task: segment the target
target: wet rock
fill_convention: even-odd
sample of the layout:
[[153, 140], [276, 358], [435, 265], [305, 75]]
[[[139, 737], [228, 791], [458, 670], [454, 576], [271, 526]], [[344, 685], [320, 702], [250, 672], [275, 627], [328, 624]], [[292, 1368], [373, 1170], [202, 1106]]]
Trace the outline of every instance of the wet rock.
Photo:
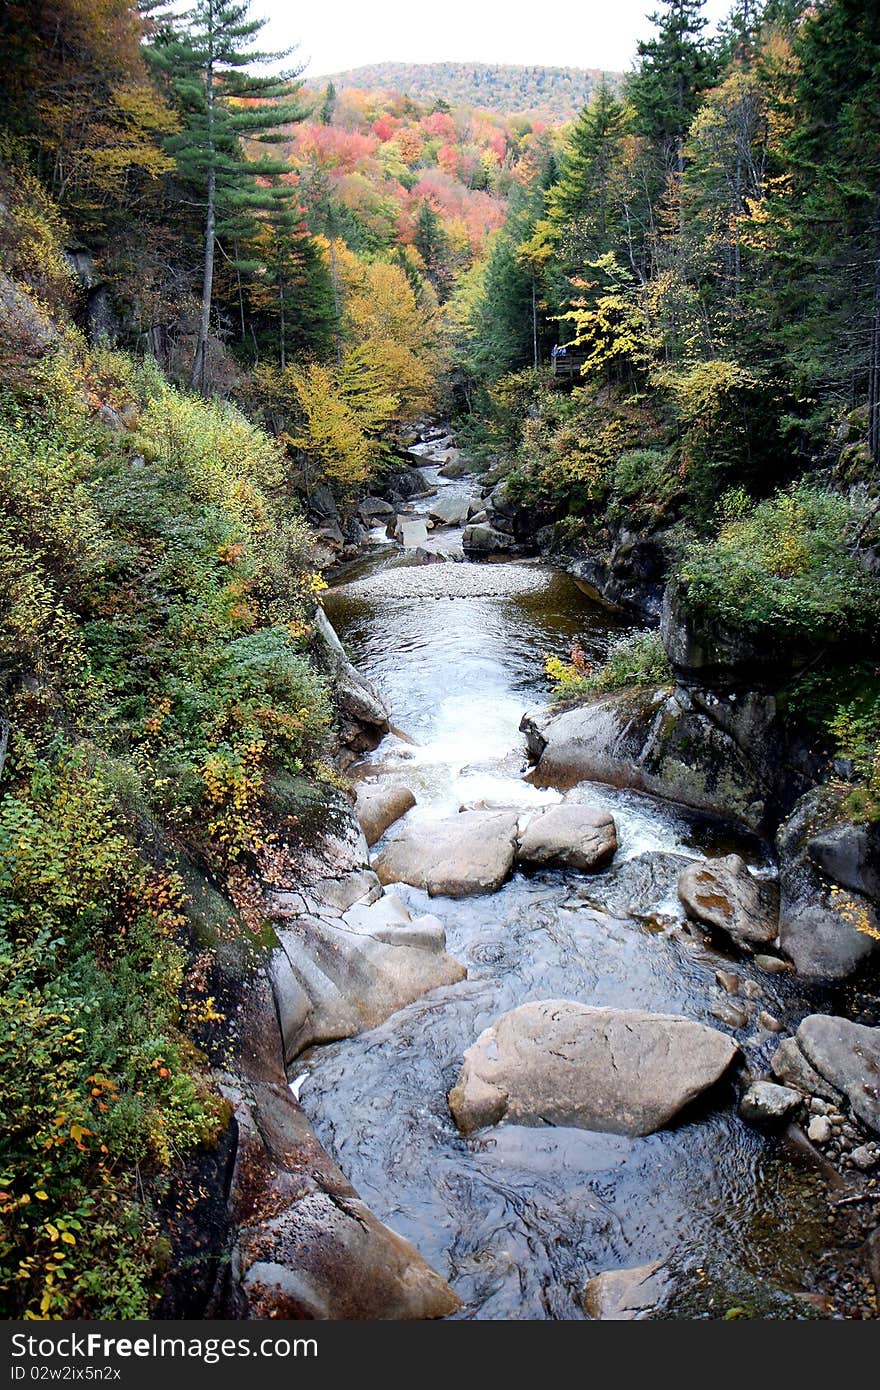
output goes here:
[[394, 507], [385, 499], [373, 496], [366, 496], [360, 502], [357, 509], [360, 519], [367, 528], [387, 523], [395, 514]]
[[755, 738], [740, 739], [744, 729], [724, 727], [733, 720], [749, 726], [755, 719], [741, 711], [736, 717], [721, 699], [710, 713], [690, 693], [680, 689], [673, 692], [622, 691], [562, 710], [528, 711], [521, 724], [531, 756], [538, 760], [531, 779], [538, 785], [565, 788], [582, 781], [598, 781], [641, 791], [737, 821], [755, 830], [767, 819], [769, 790], [760, 759], [752, 756], [762, 747]]
[[807, 1129], [807, 1136], [811, 1142], [822, 1145], [827, 1144], [832, 1136], [832, 1125], [825, 1115], [813, 1115], [810, 1120]]
[[772, 1033], [777, 1033], [781, 1031], [783, 1026], [777, 1018], [765, 1010], [761, 1010], [757, 1016], [757, 1023], [766, 1031]]
[[845, 1095], [854, 1114], [875, 1133], [880, 1133], [880, 1027], [867, 1027], [836, 1016], [815, 1014], [803, 1019], [795, 1035], [797, 1044], [811, 1066], [837, 1091]]
[[755, 955], [754, 960], [756, 966], [767, 974], [775, 974], [790, 973], [793, 967], [790, 962], [785, 961], [778, 957], [760, 953]]
[[421, 822], [407, 827], [391, 841], [375, 862], [374, 867], [382, 883], [404, 882], [426, 890], [430, 895], [465, 896], [496, 891], [511, 873], [514, 864], [518, 815], [515, 810], [466, 811], [443, 821]]
[[736, 1030], [740, 1030], [746, 1027], [749, 1021], [750, 1014], [748, 1008], [743, 1004], [724, 999], [718, 1002], [710, 1008], [711, 1015], [726, 1025]]
[[872, 902], [857, 893], [828, 879], [811, 852], [817, 829], [831, 830], [836, 809], [825, 788], [819, 787], [803, 796], [777, 834], [777, 851], [780, 868], [780, 947], [793, 963], [798, 974], [809, 980], [833, 981], [845, 979], [856, 973], [880, 947], [880, 940], [870, 932], [880, 932], [880, 922]]
[[467, 521], [470, 503], [468, 498], [451, 496], [445, 496], [441, 494], [436, 501], [430, 504], [428, 508], [428, 515], [432, 520], [441, 525], [450, 527], [461, 526]]
[[507, 552], [514, 548], [512, 536], [502, 532], [491, 525], [484, 523], [471, 524], [465, 528], [462, 538], [462, 547], [466, 554], [474, 554], [478, 555]]
[[235, 1109], [239, 1144], [232, 1182], [232, 1217], [235, 1230], [230, 1270], [230, 1295], [224, 1313], [240, 1319], [416, 1319], [444, 1317], [458, 1310], [461, 1303], [446, 1282], [422, 1258], [410, 1244], [374, 1216], [317, 1141], [282, 1075], [226, 1091]]
[[688, 916], [727, 935], [736, 945], [747, 949], [757, 944], [765, 944], [775, 938], [777, 930], [777, 907], [775, 886], [755, 880], [739, 855], [731, 855], [690, 865], [681, 873], [678, 882], [678, 894]]
[[671, 1283], [669, 1271], [660, 1260], [641, 1267], [604, 1272], [589, 1279], [584, 1291], [583, 1308], [588, 1317], [601, 1320], [640, 1320], [648, 1317], [661, 1306], [669, 1294]]
[[441, 564], [451, 562], [453, 558], [450, 554], [441, 550], [418, 546], [409, 552], [408, 559], [412, 562], [418, 564]]
[[273, 908], [280, 947], [273, 955], [269, 970], [286, 1063], [309, 1046], [350, 1036], [378, 1025], [397, 1010], [435, 988], [464, 979], [466, 969], [445, 952], [445, 928], [430, 914], [415, 919], [396, 896], [387, 894], [373, 902], [356, 902], [335, 918], [316, 912], [302, 912], [296, 895], [278, 893]]
[[458, 1128], [465, 1134], [502, 1120], [525, 1125], [562, 1125], [642, 1136], [662, 1127], [722, 1076], [738, 1052], [737, 1044], [721, 1032], [681, 1017], [593, 1007], [565, 999], [523, 1005], [497, 1019], [465, 1054], [463, 1067], [448, 1102]]
[[880, 1149], [876, 1144], [861, 1144], [850, 1152], [850, 1159], [853, 1165], [861, 1171], [870, 1171], [880, 1165]]
[[800, 1049], [795, 1038], [784, 1039], [771, 1060], [771, 1070], [780, 1082], [795, 1089], [808, 1096], [819, 1097], [832, 1101], [839, 1099], [839, 1094], [810, 1064]]
[[724, 991], [732, 996], [738, 994], [740, 985], [740, 978], [737, 974], [727, 971], [719, 970], [715, 972], [715, 980]]
[[740, 1104], [740, 1113], [744, 1119], [753, 1124], [776, 1124], [786, 1120], [803, 1104], [804, 1096], [796, 1090], [767, 1081], [759, 1081], [751, 1084], [743, 1095]]
[[356, 815], [365, 835], [368, 846], [375, 844], [390, 826], [398, 820], [416, 804], [416, 799], [410, 788], [398, 782], [373, 782], [363, 781], [356, 786]]
[[314, 638], [318, 660], [333, 682], [335, 700], [339, 717], [339, 741], [353, 751], [360, 752], [375, 748], [390, 728], [388, 711], [377, 691], [356, 669], [349, 660], [339, 639], [322, 608], [318, 605], [313, 621]]
[[448, 479], [460, 479], [468, 475], [471, 471], [471, 464], [456, 450], [451, 450], [447, 460], [439, 470], [439, 476]]
[[531, 815], [519, 838], [517, 858], [520, 862], [532, 865], [560, 867], [586, 871], [598, 870], [609, 862], [618, 848], [615, 822], [609, 813], [578, 804], [564, 804], [546, 808]]

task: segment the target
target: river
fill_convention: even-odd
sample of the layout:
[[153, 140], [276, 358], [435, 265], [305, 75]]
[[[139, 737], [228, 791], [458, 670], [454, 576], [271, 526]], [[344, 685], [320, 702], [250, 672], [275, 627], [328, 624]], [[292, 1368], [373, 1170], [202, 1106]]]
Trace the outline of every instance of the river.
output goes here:
[[[529, 1000], [554, 998], [680, 1014], [723, 1028], [710, 1010], [726, 999], [714, 973], [733, 969], [756, 992], [757, 1004], [790, 1025], [811, 1008], [787, 975], [764, 975], [751, 960], [733, 959], [684, 922], [674, 887], [681, 860], [737, 848], [760, 873], [774, 872], [766, 847], [649, 798], [605, 787], [581, 785], [579, 799], [612, 811], [621, 845], [612, 867], [597, 876], [548, 871], [516, 876], [497, 894], [463, 900], [433, 899], [404, 885], [394, 889], [410, 906], [443, 919], [450, 952], [468, 968], [468, 979], [407, 1006], [374, 1031], [306, 1053], [296, 1064], [300, 1098], [320, 1138], [377, 1216], [405, 1236], [451, 1283], [465, 1305], [459, 1317], [489, 1319], [579, 1319], [585, 1279], [600, 1271], [663, 1259], [677, 1277], [667, 1316], [796, 1316], [810, 1307], [791, 1295], [813, 1289], [828, 1240], [828, 1209], [823, 1183], [782, 1138], [765, 1136], [739, 1120], [731, 1082], [677, 1125], [643, 1139], [571, 1129], [504, 1125], [461, 1138], [445, 1103], [465, 1050], [497, 1015]], [[397, 730], [366, 761], [410, 785], [419, 802], [409, 815], [431, 819], [478, 800], [512, 805], [557, 797], [522, 780], [527, 767], [519, 721], [525, 708], [548, 699], [541, 655], [566, 651], [577, 637], [589, 655], [600, 657], [620, 624], [586, 598], [569, 576], [538, 562], [411, 565], [376, 532], [374, 554], [351, 568], [327, 597], [327, 610], [352, 659], [385, 695]], [[763, 1074], [779, 1039], [753, 1022], [737, 1034], [752, 1072]], [[427, 485], [469, 492], [473, 480], [445, 484], [434, 468], [424, 468]], [[455, 550], [461, 532], [445, 531], [442, 544]]]

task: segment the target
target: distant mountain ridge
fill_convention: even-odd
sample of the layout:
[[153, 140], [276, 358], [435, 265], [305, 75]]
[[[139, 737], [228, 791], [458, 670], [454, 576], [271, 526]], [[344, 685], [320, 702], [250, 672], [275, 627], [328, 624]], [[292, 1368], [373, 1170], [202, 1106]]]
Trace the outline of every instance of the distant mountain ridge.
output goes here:
[[310, 79], [307, 84], [311, 89], [321, 89], [331, 81], [339, 91], [349, 88], [377, 91], [390, 90], [411, 96], [420, 101], [442, 99], [450, 103], [485, 107], [509, 114], [538, 113], [564, 120], [573, 118], [588, 100], [593, 89], [603, 75], [615, 89], [622, 81], [622, 74], [595, 69], [454, 62], [422, 63], [382, 62]]

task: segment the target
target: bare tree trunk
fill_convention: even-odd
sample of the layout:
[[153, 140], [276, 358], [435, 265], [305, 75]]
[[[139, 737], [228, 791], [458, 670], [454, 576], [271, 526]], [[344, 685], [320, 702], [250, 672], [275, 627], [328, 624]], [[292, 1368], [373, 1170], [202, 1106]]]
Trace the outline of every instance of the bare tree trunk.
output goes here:
[[203, 283], [197, 343], [195, 356], [189, 380], [190, 387], [204, 391], [206, 378], [207, 352], [213, 284], [216, 228], [216, 159], [214, 125], [215, 98], [214, 89], [214, 8], [212, 2], [208, 7], [208, 60], [206, 72], [206, 90], [208, 165], [207, 209], [206, 214]]
[[878, 194], [875, 222], [875, 247], [873, 285], [873, 315], [871, 331], [871, 350], [868, 387], [868, 439], [870, 455], [875, 468], [880, 469], [880, 194]]
[[286, 329], [285, 308], [284, 285], [283, 273], [279, 272], [279, 298], [280, 320], [280, 364], [283, 371], [286, 367]]
[[538, 342], [537, 325], [535, 271], [532, 266], [531, 285], [532, 336], [533, 338], [533, 365], [536, 370], [539, 364], [538, 357]]

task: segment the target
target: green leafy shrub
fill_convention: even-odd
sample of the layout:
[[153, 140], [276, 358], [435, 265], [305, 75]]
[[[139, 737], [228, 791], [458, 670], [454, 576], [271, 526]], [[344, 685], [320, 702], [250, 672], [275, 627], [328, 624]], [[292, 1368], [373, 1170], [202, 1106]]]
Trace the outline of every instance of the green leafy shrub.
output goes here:
[[846, 639], [871, 630], [880, 609], [880, 584], [860, 562], [852, 543], [863, 515], [862, 503], [802, 482], [796, 487], [753, 505], [744, 493], [729, 494], [721, 509], [721, 526], [714, 542], [693, 542], [679, 567], [677, 579], [688, 604], [733, 626], [777, 640], [826, 643]]
[[141, 1185], [190, 1150], [215, 1138], [225, 1111], [203, 1075], [197, 1053], [179, 1027], [186, 957], [180, 938], [183, 923], [179, 883], [142, 863], [124, 835], [103, 772], [84, 749], [60, 746], [50, 760], [20, 747], [13, 762], [13, 788], [0, 799], [0, 1109], [5, 1117], [0, 1163], [0, 1293], [7, 1316], [146, 1316], [156, 1277], [154, 1222]]
[[623, 635], [614, 640], [609, 647], [605, 662], [598, 666], [590, 665], [579, 645], [574, 647], [568, 664], [555, 656], [545, 657], [545, 671], [555, 685], [553, 698], [559, 702], [593, 697], [625, 688], [654, 688], [668, 686], [672, 681], [672, 673], [659, 633], [655, 628]]

